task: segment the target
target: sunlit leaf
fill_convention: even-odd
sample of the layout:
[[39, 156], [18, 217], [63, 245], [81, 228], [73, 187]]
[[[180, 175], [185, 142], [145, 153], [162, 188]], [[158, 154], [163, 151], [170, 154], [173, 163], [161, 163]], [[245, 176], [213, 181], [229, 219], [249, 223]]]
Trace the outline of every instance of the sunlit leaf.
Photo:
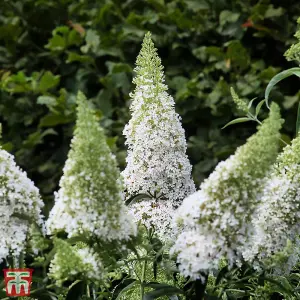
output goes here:
[[229, 122], [223, 127], [221, 128], [223, 129], [229, 126], [234, 124], [241, 123], [249, 121], [250, 121], [252, 120], [247, 117], [240, 117], [242, 118], [238, 118], [233, 120]]
[[278, 83], [284, 79], [293, 75], [300, 77], [300, 68], [296, 67], [298, 68], [292, 68], [281, 72], [273, 77], [270, 81], [265, 91], [265, 95], [266, 103], [267, 107], [269, 107], [269, 96], [271, 91], [277, 83]]

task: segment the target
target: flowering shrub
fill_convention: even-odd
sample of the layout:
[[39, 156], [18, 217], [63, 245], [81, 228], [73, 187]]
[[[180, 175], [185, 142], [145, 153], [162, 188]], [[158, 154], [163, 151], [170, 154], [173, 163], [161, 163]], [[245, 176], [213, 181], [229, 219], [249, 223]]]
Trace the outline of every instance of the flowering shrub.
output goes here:
[[[291, 75], [300, 76], [300, 68], [292, 68], [276, 75], [266, 88], [265, 99], [259, 102], [253, 111], [253, 100], [246, 104], [232, 88], [231, 93], [237, 108], [246, 115], [230, 122], [226, 126], [248, 121], [259, 122], [258, 130], [226, 160], [219, 163], [197, 192], [191, 174], [192, 168], [186, 153], [186, 140], [179, 116], [175, 111], [173, 98], [168, 94], [164, 79], [163, 68], [151, 38], [151, 33], [146, 33], [136, 64], [135, 90], [131, 95], [132, 100], [131, 109], [132, 117], [123, 130], [128, 148], [125, 169], [121, 174], [99, 121], [89, 102], [80, 91], [77, 97], [77, 114], [76, 125], [54, 205], [46, 221], [42, 217], [41, 210], [43, 206], [38, 190], [22, 171], [17, 167], [12, 156], [0, 148], [1, 238], [3, 242], [0, 247], [0, 260], [9, 267], [18, 266], [30, 266], [36, 268], [36, 278], [32, 294], [40, 299], [111, 299], [116, 300], [189, 299], [273, 299], [278, 293], [287, 299], [299, 299], [298, 279], [299, 275], [299, 235], [300, 209], [299, 194], [300, 138], [298, 134], [291, 143], [280, 150], [282, 120], [279, 107], [276, 103], [269, 104], [269, 96], [273, 87], [283, 79]], [[269, 108], [269, 116], [261, 122], [258, 117], [263, 104]], [[287, 52], [287, 57], [298, 57], [296, 45]], [[300, 114], [295, 131], [299, 132]]]

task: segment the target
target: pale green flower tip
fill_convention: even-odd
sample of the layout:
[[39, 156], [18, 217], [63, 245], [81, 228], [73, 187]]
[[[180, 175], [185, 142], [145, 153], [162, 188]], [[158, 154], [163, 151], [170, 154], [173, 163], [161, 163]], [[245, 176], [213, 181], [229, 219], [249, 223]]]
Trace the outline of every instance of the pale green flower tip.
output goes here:
[[149, 30], [145, 35], [143, 41], [142, 46], [147, 46], [145, 45], [152, 47], [150, 48], [154, 48], [154, 43], [152, 39], [152, 34]]
[[233, 87], [231, 87], [230, 90], [232, 98], [236, 105], [238, 109], [247, 114], [249, 110], [247, 105], [246, 102], [239, 98], [239, 97], [235, 91]]
[[144, 39], [144, 41], [149, 40], [153, 40], [151, 39], [152, 35], [150, 31], [149, 31], [145, 34]]
[[[143, 40], [141, 49], [136, 61], [136, 66], [146, 69], [142, 72], [144, 76], [144, 71], [146, 70], [151, 73], [155, 73], [160, 71], [161, 68], [162, 70], [161, 61], [157, 53], [157, 50], [152, 39], [152, 34], [148, 31], [145, 35]], [[138, 69], [135, 69], [136, 72], [139, 73]]]
[[272, 102], [270, 106], [271, 113], [274, 111], [280, 112], [280, 108], [278, 104], [276, 102]]
[[78, 122], [82, 119], [85, 118], [84, 116], [88, 108], [88, 104], [87, 99], [84, 93], [80, 91], [78, 91], [76, 99], [76, 103], [77, 105], [76, 109], [77, 113], [76, 123], [78, 126]]
[[[290, 48], [284, 53], [284, 55], [288, 61], [296, 60], [299, 64], [300, 62], [300, 28], [295, 34], [294, 36], [298, 39], [298, 42], [294, 44], [292, 44]], [[298, 18], [297, 23], [300, 24], [300, 18]]]
[[[95, 125], [99, 122], [97, 122], [97, 118], [93, 109], [89, 106], [89, 102], [87, 99], [87, 98], [83, 92], [79, 91], [77, 95], [77, 119], [76, 121], [77, 127], [80, 127], [79, 123], [86, 123], [86, 120], [93, 120], [93, 122], [91, 122], [91, 126]], [[99, 126], [98, 130], [102, 131], [102, 127], [100, 126]]]
[[274, 102], [272, 102], [270, 108], [269, 118], [272, 119], [278, 119], [276, 120], [280, 119], [283, 124], [284, 120], [282, 119], [281, 118], [280, 108], [278, 104]]
[[80, 91], [78, 91], [76, 99], [77, 106], [77, 110], [81, 105], [84, 105], [87, 101], [87, 99], [84, 93]]
[[86, 96], [85, 95], [82, 91], [78, 91], [77, 96], [77, 100], [79, 103], [84, 100], [86, 100]]
[[279, 130], [281, 129], [283, 122], [284, 124], [284, 119], [281, 118], [280, 108], [278, 104], [274, 102], [272, 102], [270, 108], [269, 117], [263, 121], [261, 126], [260, 127], [264, 128], [268, 131], [277, 131], [277, 132], [279, 136]]
[[103, 275], [103, 267], [100, 256], [94, 251], [94, 249], [87, 246], [83, 246], [78, 248], [72, 245], [66, 241], [56, 238], [54, 241], [54, 245], [56, 252], [50, 264], [49, 272], [48, 276], [55, 280], [60, 287], [65, 280], [70, 280], [74, 278], [74, 276], [78, 276], [95, 281], [101, 280]]

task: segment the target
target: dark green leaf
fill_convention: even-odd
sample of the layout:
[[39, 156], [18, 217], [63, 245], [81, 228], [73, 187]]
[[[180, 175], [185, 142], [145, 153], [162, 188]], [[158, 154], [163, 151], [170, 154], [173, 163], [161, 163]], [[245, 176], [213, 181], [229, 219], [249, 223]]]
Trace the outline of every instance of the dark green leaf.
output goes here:
[[143, 298], [143, 300], [151, 300], [156, 299], [163, 296], [171, 296], [180, 294], [184, 294], [182, 290], [176, 287], [164, 284], [146, 284], [146, 286], [152, 287], [156, 289], [152, 291], [145, 294]]
[[67, 295], [65, 299], [68, 300], [80, 300], [82, 299], [81, 295], [83, 294], [86, 283], [85, 285], [83, 281], [78, 280], [74, 282], [69, 288]]
[[40, 120], [40, 122], [39, 126], [42, 127], [47, 127], [56, 126], [56, 125], [69, 123], [73, 121], [73, 118], [60, 115], [48, 114], [50, 115], [47, 115]]
[[277, 291], [287, 293], [291, 295], [292, 291], [292, 288], [290, 284], [287, 280], [287, 279], [282, 276], [278, 276], [278, 278], [274, 277], [275, 278], [268, 276], [264, 277], [265, 280], [275, 285]]
[[227, 53], [227, 59], [229, 59], [232, 65], [237, 67], [243, 70], [244, 69], [246, 69], [250, 63], [250, 58], [246, 48], [244, 48], [240, 41], [231, 41], [228, 46]]
[[48, 48], [53, 51], [61, 51], [65, 49], [66, 45], [66, 41], [63, 37], [59, 35], [55, 35], [50, 39], [48, 45], [47, 43], [46, 48]]
[[215, 282], [215, 286], [217, 286], [225, 276], [228, 272], [228, 266], [223, 267], [220, 271], [219, 271]]
[[126, 286], [118, 293], [116, 298], [114, 299], [117, 300], [121, 299], [122, 295], [124, 298], [124, 294], [130, 290], [135, 288], [137, 284], [137, 281], [135, 280], [132, 282], [131, 282]]
[[205, 298], [203, 299], [208, 300], [219, 300], [221, 299], [216, 296], [211, 295], [207, 294], [205, 294]]
[[53, 75], [50, 71], [46, 71], [48, 72], [45, 72], [41, 78], [41, 79], [38, 85], [38, 89], [41, 93], [45, 93], [48, 90], [56, 86], [57, 86], [60, 81], [60, 75]]
[[140, 200], [147, 199], [151, 199], [152, 197], [150, 195], [146, 194], [136, 194], [138, 195], [134, 195], [129, 198], [125, 201], [126, 205], [128, 205], [132, 203], [134, 200], [134, 202]]
[[108, 146], [112, 149], [116, 146], [116, 141], [117, 143], [118, 137], [116, 136], [114, 137], [108, 137], [106, 140]]
[[12, 152], [12, 151], [14, 147], [14, 145], [10, 142], [6, 142], [8, 143], [5, 143], [1, 145], [2, 149], [7, 151], [8, 152]]
[[75, 62], [85, 63], [89, 63], [93, 64], [94, 63], [94, 59], [91, 56], [87, 55], [81, 55], [77, 53], [73, 52], [68, 52], [68, 57], [66, 62], [68, 63]]

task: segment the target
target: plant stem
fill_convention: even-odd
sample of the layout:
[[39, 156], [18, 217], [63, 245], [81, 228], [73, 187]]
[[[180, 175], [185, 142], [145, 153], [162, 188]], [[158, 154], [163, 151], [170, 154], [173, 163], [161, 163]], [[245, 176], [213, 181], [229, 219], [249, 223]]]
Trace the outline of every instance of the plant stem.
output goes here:
[[19, 266], [20, 268], [24, 268], [24, 254], [25, 253], [21, 252], [19, 258]]
[[141, 283], [140, 289], [141, 293], [141, 300], [143, 300], [144, 294], [144, 285], [146, 270], [146, 266], [147, 262], [146, 260], [144, 261], [143, 262], [142, 268]]
[[37, 292], [49, 289], [56, 287], [56, 284], [52, 284], [42, 287], [36, 289], [31, 291], [31, 294], [33, 294]]
[[87, 283], [87, 287], [86, 294], [87, 292], [87, 297], [90, 298], [90, 289], [88, 284]]
[[92, 289], [93, 299], [94, 299], [98, 298], [96, 296], [96, 292], [94, 286]]

